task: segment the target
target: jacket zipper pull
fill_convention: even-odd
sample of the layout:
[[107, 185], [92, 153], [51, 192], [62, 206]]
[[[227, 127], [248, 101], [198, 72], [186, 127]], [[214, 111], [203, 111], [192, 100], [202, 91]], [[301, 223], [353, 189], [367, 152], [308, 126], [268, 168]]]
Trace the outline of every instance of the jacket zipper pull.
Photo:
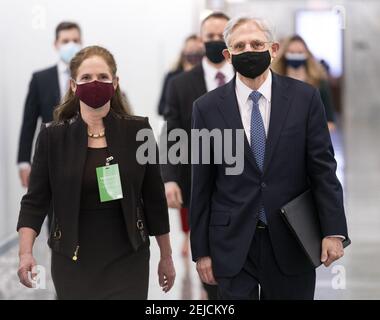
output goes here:
[[77, 261], [78, 259], [78, 254], [79, 246], [77, 246], [75, 252], [74, 251], [74, 256], [72, 258], [73, 261]]

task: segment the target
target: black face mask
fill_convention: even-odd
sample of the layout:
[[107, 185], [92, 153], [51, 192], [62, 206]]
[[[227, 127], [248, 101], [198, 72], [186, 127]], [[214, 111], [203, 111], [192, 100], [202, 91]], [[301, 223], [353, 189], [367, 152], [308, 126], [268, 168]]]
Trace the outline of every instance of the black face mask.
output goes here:
[[302, 66], [306, 65], [306, 61], [308, 61], [305, 59], [285, 59], [286, 65], [296, 69], [301, 67]]
[[262, 52], [254, 52], [250, 51], [235, 55], [232, 55], [232, 64], [236, 71], [245, 77], [253, 79], [264, 73], [265, 69], [266, 71], [270, 65], [271, 61], [271, 56], [269, 50]]
[[225, 42], [223, 41], [210, 41], [205, 43], [205, 47], [206, 51], [205, 54], [208, 59], [213, 63], [216, 64], [221, 63], [224, 59], [223, 53], [222, 55], [223, 50], [227, 48]]
[[192, 53], [184, 54], [184, 59], [189, 63], [194, 66], [200, 63], [201, 62], [204, 55], [204, 53], [202, 52], [194, 52]]

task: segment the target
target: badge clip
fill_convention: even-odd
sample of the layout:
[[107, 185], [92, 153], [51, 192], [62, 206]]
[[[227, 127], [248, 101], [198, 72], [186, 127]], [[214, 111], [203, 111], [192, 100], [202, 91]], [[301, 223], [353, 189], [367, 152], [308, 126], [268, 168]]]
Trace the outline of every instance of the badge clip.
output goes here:
[[111, 161], [114, 159], [113, 156], [109, 156], [111, 157], [107, 157], [106, 160], [106, 166], [109, 166]]

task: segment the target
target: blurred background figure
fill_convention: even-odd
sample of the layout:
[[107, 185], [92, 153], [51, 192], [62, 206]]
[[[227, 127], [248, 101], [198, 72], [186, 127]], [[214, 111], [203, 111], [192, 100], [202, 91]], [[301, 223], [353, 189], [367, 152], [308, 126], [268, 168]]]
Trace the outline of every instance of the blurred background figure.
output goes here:
[[[76, 53], [80, 51], [82, 45], [81, 30], [77, 23], [65, 21], [57, 25], [55, 32], [55, 40], [54, 45], [59, 59], [56, 65], [34, 73], [31, 80], [25, 103], [22, 126], [19, 141], [18, 157], [19, 175], [23, 187], [28, 188], [31, 169], [31, 157], [34, 138], [38, 120], [41, 120], [44, 124], [53, 120], [53, 112], [56, 107], [69, 89], [70, 78], [69, 63]], [[52, 219], [52, 209], [49, 209], [48, 216], [48, 228], [50, 227]]]
[[326, 116], [328, 123], [329, 130], [331, 131], [335, 129], [335, 118], [334, 111], [327, 71], [323, 65], [312, 54], [303, 38], [297, 35], [293, 35], [282, 42], [280, 52], [271, 69], [281, 75], [287, 76], [310, 84], [319, 89], [323, 103], [325, 107]]
[[65, 94], [69, 87], [69, 82], [70, 78], [69, 71], [69, 64], [74, 55], [81, 49], [82, 42], [81, 35], [81, 30], [78, 24], [73, 22], [62, 22], [56, 27], [55, 34], [55, 41], [54, 46], [59, 57], [57, 64], [49, 68], [33, 73], [25, 103], [23, 118], [19, 142], [18, 156], [19, 174], [22, 186], [28, 188], [29, 177], [31, 169], [31, 157], [32, 149], [38, 118], [44, 123], [52, 121], [54, 108], [58, 105], [61, 99]]
[[189, 71], [201, 62], [204, 55], [204, 47], [200, 37], [195, 34], [192, 34], [186, 38], [182, 50], [178, 59], [175, 65], [171, 71], [165, 76], [164, 82], [162, 90], [160, 97], [158, 108], [158, 114], [162, 116], [164, 115], [166, 106], [166, 102], [165, 98], [169, 81], [175, 76], [183, 72]]
[[[159, 102], [158, 111], [159, 114], [164, 116], [167, 111], [167, 104], [166, 99], [168, 84], [170, 80], [180, 73], [190, 71], [194, 67], [201, 63], [202, 59], [204, 55], [204, 46], [200, 37], [195, 34], [193, 34], [186, 38], [185, 42], [177, 62], [173, 70], [168, 73], [165, 78], [160, 100]], [[187, 208], [181, 208], [180, 211], [181, 221], [181, 225], [182, 231], [185, 235], [181, 252], [184, 257], [188, 256], [190, 247], [189, 242], [189, 225], [187, 213]]]

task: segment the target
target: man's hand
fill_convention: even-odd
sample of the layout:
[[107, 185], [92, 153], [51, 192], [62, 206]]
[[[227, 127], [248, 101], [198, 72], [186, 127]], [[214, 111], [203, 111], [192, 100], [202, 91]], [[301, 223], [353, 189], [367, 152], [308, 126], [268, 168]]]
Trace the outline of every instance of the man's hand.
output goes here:
[[26, 188], [28, 187], [30, 174], [31, 170], [31, 168], [29, 167], [27, 168], [23, 168], [19, 170], [19, 174], [22, 186]]
[[334, 122], [328, 122], [328, 128], [330, 132], [331, 133], [335, 132], [336, 128], [336, 126]]
[[330, 266], [334, 261], [339, 259], [344, 256], [344, 251], [342, 241], [342, 239], [338, 237], [325, 237], [322, 241], [322, 247], [321, 262], [323, 262], [326, 267]]
[[210, 285], [217, 285], [217, 283], [215, 280], [212, 269], [212, 262], [211, 257], [202, 257], [197, 260], [196, 264], [196, 268], [199, 275], [202, 281], [203, 282]]
[[168, 205], [169, 208], [181, 209], [183, 201], [182, 200], [182, 195], [181, 190], [176, 182], [168, 182], [166, 183], [165, 184], [165, 192]]

